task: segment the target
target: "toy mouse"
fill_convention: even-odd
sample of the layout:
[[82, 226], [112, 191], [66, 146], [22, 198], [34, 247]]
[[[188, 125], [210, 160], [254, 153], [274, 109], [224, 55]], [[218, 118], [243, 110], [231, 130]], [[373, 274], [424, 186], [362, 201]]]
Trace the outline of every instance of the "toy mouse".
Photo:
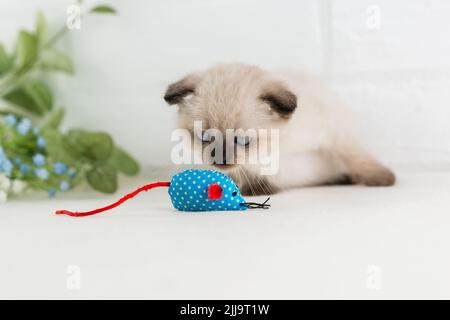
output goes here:
[[267, 209], [271, 206], [267, 203], [270, 198], [262, 203], [246, 202], [239, 192], [238, 188], [231, 178], [220, 172], [209, 170], [191, 170], [182, 171], [174, 176], [170, 182], [158, 182], [146, 185], [125, 196], [116, 202], [108, 206], [94, 210], [85, 212], [73, 212], [65, 210], [56, 211], [56, 215], [66, 215], [74, 217], [84, 217], [93, 215], [113, 209], [142, 192], [159, 187], [169, 187], [168, 192], [173, 205], [177, 210], [187, 212], [210, 211], [242, 211], [251, 208], [258, 208]]

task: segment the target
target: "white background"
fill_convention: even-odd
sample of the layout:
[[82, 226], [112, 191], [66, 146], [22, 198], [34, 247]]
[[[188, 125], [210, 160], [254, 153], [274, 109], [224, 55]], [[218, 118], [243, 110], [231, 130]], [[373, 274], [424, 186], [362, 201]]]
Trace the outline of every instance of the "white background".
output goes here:
[[[77, 73], [73, 78], [58, 76], [54, 82], [59, 90], [59, 103], [69, 109], [67, 125], [109, 131], [146, 165], [168, 164], [170, 145], [170, 132], [174, 125], [175, 108], [168, 107], [161, 98], [166, 85], [192, 70], [204, 68], [218, 62], [242, 61], [268, 67], [285, 67], [311, 71], [325, 77], [356, 112], [363, 135], [384, 160], [393, 164], [419, 165], [436, 168], [450, 163], [450, 41], [447, 34], [450, 27], [450, 2], [445, 0], [321, 0], [226, 0], [149, 0], [109, 0], [119, 11], [118, 17], [94, 17], [82, 22], [82, 30], [74, 31], [60, 44], [74, 57]], [[66, 22], [66, 8], [73, 1], [53, 0], [2, 0], [0, 4], [0, 36], [2, 41], [12, 45], [18, 27], [32, 27], [35, 13], [40, 8], [47, 14], [54, 28]], [[87, 7], [96, 1], [85, 1]]]

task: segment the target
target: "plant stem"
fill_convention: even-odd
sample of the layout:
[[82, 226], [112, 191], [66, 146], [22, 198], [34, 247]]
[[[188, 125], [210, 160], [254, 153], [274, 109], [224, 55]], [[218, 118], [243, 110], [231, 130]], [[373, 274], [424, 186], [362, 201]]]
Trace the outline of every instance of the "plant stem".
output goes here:
[[57, 31], [49, 40], [45, 45], [46, 48], [50, 48], [54, 46], [57, 42], [67, 34], [69, 29], [68, 29], [66, 25], [65, 25]]
[[[4, 96], [15, 89], [18, 85], [21, 79], [28, 75], [38, 63], [40, 59], [35, 59], [33, 63], [26, 67], [26, 71], [21, 73], [22, 74], [17, 74], [17, 72], [10, 74], [6, 76], [2, 79], [0, 79], [0, 98]], [[69, 32], [69, 28], [65, 25], [64, 25], [48, 40], [44, 47], [48, 49], [53, 47], [57, 43]], [[82, 14], [80, 18], [87, 16], [89, 14]]]

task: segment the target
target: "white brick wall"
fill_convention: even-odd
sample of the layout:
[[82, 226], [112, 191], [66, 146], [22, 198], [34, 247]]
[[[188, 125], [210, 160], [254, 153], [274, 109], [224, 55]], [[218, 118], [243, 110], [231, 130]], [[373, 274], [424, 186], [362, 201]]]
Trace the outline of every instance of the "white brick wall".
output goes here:
[[329, 36], [330, 49], [327, 56], [328, 74], [334, 86], [358, 115], [363, 132], [372, 143], [390, 162], [424, 164], [431, 166], [450, 164], [450, 126], [447, 122], [450, 117], [450, 42], [445, 35], [450, 28], [450, 1], [442, 0], [374, 0], [355, 0], [353, 1], [324, 1], [324, 5], [330, 7], [327, 29]]
[[[77, 76], [73, 78], [57, 77], [55, 83], [60, 89], [60, 102], [69, 109], [70, 125], [111, 130], [119, 142], [127, 145], [145, 164], [167, 164], [170, 145], [169, 136], [172, 127], [175, 110], [165, 105], [161, 98], [166, 85], [186, 72], [222, 61], [241, 61], [259, 64], [265, 67], [287, 66], [298, 69], [307, 69], [324, 76], [357, 114], [363, 134], [385, 160], [392, 163], [425, 164], [432, 166], [450, 163], [450, 136], [450, 126], [446, 122], [450, 115], [450, 44], [447, 33], [450, 28], [450, 1], [441, 0], [228, 0], [132, 0], [110, 0], [120, 12], [118, 17], [97, 17], [83, 23], [82, 30], [74, 32], [61, 44], [73, 54], [77, 67]], [[0, 4], [0, 19], [1, 41], [11, 42], [17, 28], [31, 26], [35, 10], [41, 8], [48, 14], [54, 25], [64, 23], [66, 7], [73, 1], [53, 0], [2, 0]]]

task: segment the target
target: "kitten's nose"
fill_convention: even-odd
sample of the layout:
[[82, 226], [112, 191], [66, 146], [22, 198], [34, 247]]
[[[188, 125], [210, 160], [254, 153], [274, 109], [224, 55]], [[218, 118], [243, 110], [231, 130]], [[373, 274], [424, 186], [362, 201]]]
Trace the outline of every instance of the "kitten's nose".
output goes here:
[[[212, 150], [211, 155], [214, 159], [213, 164], [221, 164], [226, 165], [232, 162], [228, 159], [226, 149], [226, 147], [223, 148], [222, 157], [221, 161], [218, 159], [216, 159], [216, 154], [215, 149]], [[220, 161], [215, 161], [218, 160]]]
[[223, 157], [223, 163], [224, 165], [229, 164], [227, 163], [231, 161], [227, 161], [227, 158], [225, 154]]

